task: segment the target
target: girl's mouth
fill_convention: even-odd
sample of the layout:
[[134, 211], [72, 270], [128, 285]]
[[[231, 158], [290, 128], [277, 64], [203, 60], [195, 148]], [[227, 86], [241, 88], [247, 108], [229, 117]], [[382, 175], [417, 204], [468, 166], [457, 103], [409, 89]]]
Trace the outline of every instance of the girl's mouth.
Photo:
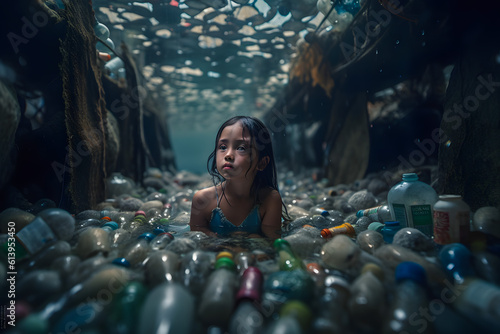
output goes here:
[[224, 164], [223, 167], [223, 169], [231, 169], [234, 167], [230, 164]]

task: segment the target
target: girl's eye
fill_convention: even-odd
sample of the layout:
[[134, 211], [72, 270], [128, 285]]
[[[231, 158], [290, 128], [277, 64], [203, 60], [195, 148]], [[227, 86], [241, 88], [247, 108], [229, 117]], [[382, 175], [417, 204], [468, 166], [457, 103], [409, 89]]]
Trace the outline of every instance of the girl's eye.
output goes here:
[[225, 150], [226, 149], [226, 145], [222, 144], [220, 145], [219, 146], [220, 151], [221, 150]]
[[245, 151], [246, 149], [246, 147], [244, 146], [239, 146], [237, 149], [240, 151]]

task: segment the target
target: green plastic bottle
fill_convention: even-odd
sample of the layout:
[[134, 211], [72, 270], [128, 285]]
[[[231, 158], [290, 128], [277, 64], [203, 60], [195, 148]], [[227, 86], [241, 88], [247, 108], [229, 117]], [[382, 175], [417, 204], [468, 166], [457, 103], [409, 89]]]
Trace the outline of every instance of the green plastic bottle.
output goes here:
[[277, 251], [279, 258], [279, 266], [280, 270], [289, 271], [297, 269], [305, 269], [303, 264], [301, 260], [295, 255], [290, 245], [287, 240], [281, 239], [276, 239], [273, 244], [274, 249]]

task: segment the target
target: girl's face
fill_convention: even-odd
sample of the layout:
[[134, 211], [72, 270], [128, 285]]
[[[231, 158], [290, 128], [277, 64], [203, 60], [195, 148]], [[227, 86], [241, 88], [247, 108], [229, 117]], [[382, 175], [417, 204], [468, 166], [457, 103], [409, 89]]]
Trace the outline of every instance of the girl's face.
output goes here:
[[222, 132], [217, 144], [216, 155], [216, 161], [217, 169], [222, 176], [226, 179], [248, 179], [253, 180], [257, 171], [258, 154], [252, 142], [248, 130], [244, 128], [240, 122], [225, 127]]

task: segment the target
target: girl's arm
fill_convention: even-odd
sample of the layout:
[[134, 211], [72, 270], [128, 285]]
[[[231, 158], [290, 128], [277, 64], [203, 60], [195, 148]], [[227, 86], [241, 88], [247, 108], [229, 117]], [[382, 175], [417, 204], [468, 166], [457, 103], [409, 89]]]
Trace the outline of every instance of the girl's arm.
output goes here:
[[266, 198], [263, 204], [265, 209], [265, 213], [262, 219], [261, 229], [264, 235], [269, 238], [273, 240], [281, 237], [281, 226], [282, 204], [281, 196], [277, 190], [272, 190]]
[[192, 200], [191, 213], [189, 225], [191, 231], [199, 231], [211, 236], [217, 235], [209, 229], [209, 223], [206, 218], [207, 207], [210, 203], [205, 190], [201, 190], [196, 192]]

